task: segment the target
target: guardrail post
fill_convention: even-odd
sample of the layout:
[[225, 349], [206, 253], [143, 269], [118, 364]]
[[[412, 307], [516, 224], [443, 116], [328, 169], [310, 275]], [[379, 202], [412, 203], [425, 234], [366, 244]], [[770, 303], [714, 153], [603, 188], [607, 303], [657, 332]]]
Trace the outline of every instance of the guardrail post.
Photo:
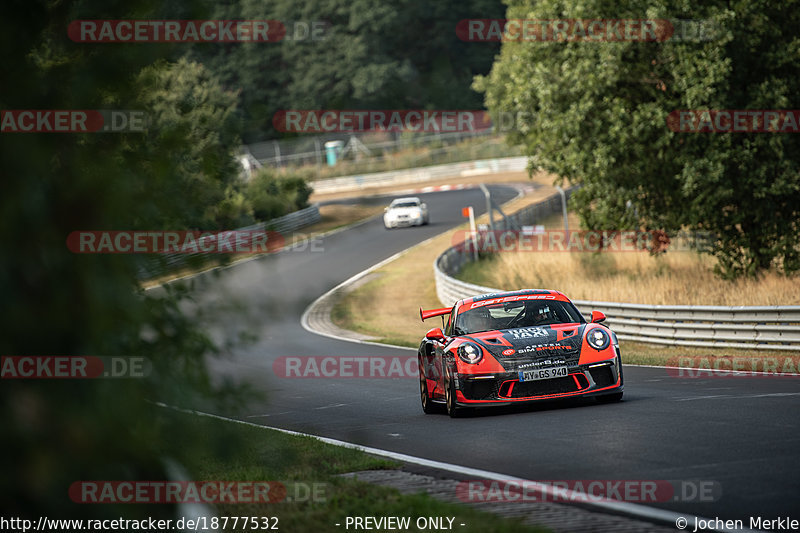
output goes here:
[[278, 167], [282, 166], [281, 156], [280, 145], [276, 139], [273, 143], [275, 155], [276, 162]]

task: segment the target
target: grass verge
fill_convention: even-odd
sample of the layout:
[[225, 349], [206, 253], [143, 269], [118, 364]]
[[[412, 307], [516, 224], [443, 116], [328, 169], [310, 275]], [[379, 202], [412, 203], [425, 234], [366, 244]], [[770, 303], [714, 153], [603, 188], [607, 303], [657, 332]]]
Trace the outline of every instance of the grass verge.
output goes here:
[[648, 344], [629, 341], [620, 341], [620, 347], [624, 364], [631, 364], [661, 366], [678, 366], [690, 368], [715, 368], [723, 370], [729, 370], [735, 368], [742, 371], [793, 373], [800, 372], [798, 365], [798, 356], [786, 351], [774, 350], [754, 350], [723, 348], [707, 348]]
[[[659, 305], [716, 305], [735, 306], [784, 305], [800, 301], [800, 276], [789, 276], [774, 272], [767, 272], [755, 279], [746, 278], [730, 281], [718, 278], [713, 272], [715, 261], [713, 257], [693, 251], [673, 251], [654, 256], [646, 252], [530, 252], [518, 251], [483, 255], [479, 261], [465, 266], [457, 277], [465, 282], [504, 289], [523, 287], [557, 288], [575, 300], [609, 301]], [[551, 230], [563, 228], [559, 214], [544, 221], [546, 229]], [[570, 228], [579, 228], [577, 218], [570, 216]]]
[[[521, 521], [501, 518], [466, 506], [443, 502], [423, 494], [403, 495], [396, 490], [376, 486], [338, 476], [348, 472], [376, 469], [391, 469], [399, 467], [398, 463], [374, 457], [359, 451], [326, 444], [312, 438], [288, 435], [272, 430], [198, 416], [191, 423], [198, 434], [207, 436], [202, 447], [186, 441], [186, 434], [171, 434], [170, 448], [175, 457], [195, 480], [242, 481], [277, 481], [286, 487], [287, 501], [272, 503], [220, 504], [215, 507], [219, 517], [277, 517], [277, 530], [297, 533], [314, 532], [342, 532], [347, 516], [409, 516], [413, 522], [420, 516], [455, 517], [454, 524], [466, 524], [457, 530], [467, 532], [530, 533], [548, 531], [524, 525]], [[178, 426], [169, 422], [174, 417], [189, 417], [193, 415], [168, 411], [161, 414], [167, 427]], [[225, 531], [248, 531], [252, 529], [232, 529], [228, 526]]]

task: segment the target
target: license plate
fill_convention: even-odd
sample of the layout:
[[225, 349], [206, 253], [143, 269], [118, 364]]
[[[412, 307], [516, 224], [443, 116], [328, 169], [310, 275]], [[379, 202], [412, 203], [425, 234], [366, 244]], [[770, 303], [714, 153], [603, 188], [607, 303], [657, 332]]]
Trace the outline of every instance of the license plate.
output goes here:
[[532, 370], [519, 371], [519, 382], [549, 379], [561, 377], [566, 377], [568, 374], [568, 370], [567, 366], [560, 366], [556, 367], [552, 367]]

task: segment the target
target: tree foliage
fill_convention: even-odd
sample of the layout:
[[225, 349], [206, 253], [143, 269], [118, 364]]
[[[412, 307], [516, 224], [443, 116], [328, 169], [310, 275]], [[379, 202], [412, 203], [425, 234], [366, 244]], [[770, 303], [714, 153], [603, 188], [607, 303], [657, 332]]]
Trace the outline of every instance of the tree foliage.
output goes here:
[[[150, 180], [143, 192], [148, 196], [147, 200], [161, 213], [169, 213], [169, 224], [178, 222], [192, 228], [211, 229], [224, 229], [214, 213], [225, 197], [225, 190], [238, 181], [239, 166], [233, 155], [238, 148], [240, 126], [236, 114], [237, 98], [234, 93], [224, 90], [214, 76], [200, 64], [181, 58], [173, 63], [160, 61], [143, 69], [136, 80], [138, 90], [137, 103], [141, 109], [145, 109], [150, 119], [147, 133], [138, 147], [146, 150], [138, 167], [143, 173], [164, 177], [157, 182]], [[152, 170], [171, 168], [169, 177]]]
[[[278, 135], [272, 128], [271, 120], [276, 111], [290, 109], [399, 109], [410, 108], [439, 109], [481, 109], [481, 96], [470, 89], [472, 76], [487, 72], [499, 47], [495, 44], [476, 45], [458, 40], [455, 29], [459, 19], [474, 17], [501, 17], [504, 9], [498, 0], [445, 0], [434, 2], [410, 0], [388, 3], [377, 0], [277, 0], [270, 2], [255, 0], [234, 0], [216, 8], [215, 17], [233, 19], [269, 19], [282, 21], [287, 29], [287, 37], [276, 43], [199, 44], [193, 47], [191, 57], [202, 62], [221, 78], [226, 88], [241, 90], [241, 107], [244, 123], [243, 139], [248, 142]], [[313, 22], [326, 25], [320, 39], [314, 38]], [[307, 27], [309, 38], [302, 38]]]
[[588, 0], [577, 3], [554, 0], [510, 0], [507, 17], [529, 19], [692, 19], [705, 21], [714, 34], [709, 40], [670, 38], [664, 42], [505, 42], [489, 76], [476, 78], [475, 87], [484, 92], [490, 111], [528, 112], [530, 119], [520, 124], [509, 140], [524, 144], [537, 165], [584, 186], [574, 197], [583, 223], [591, 229], [657, 229], [673, 231], [683, 228], [712, 232], [718, 238], [713, 252], [718, 260], [717, 272], [726, 277], [753, 275], [773, 266], [788, 272], [800, 270], [800, 135], [785, 133], [691, 133], [671, 131], [666, 117], [675, 110], [747, 110], [796, 109], [800, 92], [800, 38], [795, 30], [800, 19], [797, 2], [774, 3], [767, 0], [695, 3], [676, 0], [610, 2], [606, 0]]
[[[120, 133], [0, 133], [3, 193], [0, 197], [0, 285], [1, 355], [144, 356], [152, 362], [153, 372], [148, 379], [90, 380], [1, 380], [0, 415], [3, 421], [2, 516], [117, 517], [144, 515], [172, 517], [170, 506], [74, 505], [67, 494], [71, 483], [81, 480], [168, 479], [158, 409], [151, 401], [183, 406], [199, 396], [220, 407], [237, 399], [224, 382], [211, 383], [204, 362], [221, 351], [179, 306], [186, 292], [178, 287], [146, 293], [140, 289], [135, 255], [77, 255], [67, 250], [66, 235], [75, 230], [183, 229], [205, 223], [205, 214], [220, 197], [219, 190], [231, 180], [230, 148], [236, 145], [234, 131], [229, 127], [233, 101], [198, 65], [157, 61], [180, 57], [172, 45], [80, 44], [67, 39], [67, 24], [79, 18], [171, 18], [176, 14], [162, 10], [158, 2], [130, 1], [13, 2], [5, 7], [0, 35], [6, 54], [0, 76], [0, 109], [119, 109], [152, 111], [152, 131]], [[184, 419], [187, 442], [201, 442]], [[204, 16], [202, 12], [187, 11], [187, 18]]]
[[265, 221], [282, 216], [290, 212], [308, 207], [308, 199], [312, 191], [310, 187], [302, 178], [291, 176], [286, 177], [277, 175], [277, 173], [271, 169], [264, 168], [257, 172], [247, 184], [244, 190], [251, 205], [255, 219]]

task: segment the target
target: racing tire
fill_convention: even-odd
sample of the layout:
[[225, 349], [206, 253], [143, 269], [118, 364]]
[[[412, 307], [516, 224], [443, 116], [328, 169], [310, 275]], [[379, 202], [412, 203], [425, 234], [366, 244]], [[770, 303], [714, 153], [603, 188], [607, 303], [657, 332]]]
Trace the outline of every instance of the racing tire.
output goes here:
[[451, 375], [452, 371], [448, 369], [446, 372], [445, 383], [446, 408], [448, 415], [452, 418], [457, 418], [463, 416], [465, 412], [465, 410], [457, 405], [456, 400], [457, 396], [456, 395], [455, 383]]
[[420, 394], [422, 409], [425, 414], [432, 414], [441, 413], [442, 411], [441, 405], [434, 403], [430, 397], [427, 385], [427, 381], [424, 373], [424, 369], [421, 361], [418, 357], [418, 369], [420, 378], [419, 382], [420, 388]]

